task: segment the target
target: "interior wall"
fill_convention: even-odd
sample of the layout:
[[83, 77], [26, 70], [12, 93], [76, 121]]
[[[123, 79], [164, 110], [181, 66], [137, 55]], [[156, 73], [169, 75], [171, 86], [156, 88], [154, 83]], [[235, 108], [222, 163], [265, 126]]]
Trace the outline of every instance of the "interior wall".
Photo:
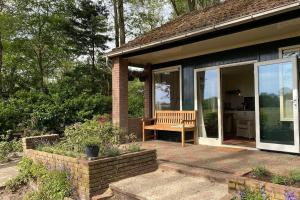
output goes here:
[[[244, 103], [244, 97], [253, 97], [255, 96], [254, 89], [254, 66], [252, 65], [248, 65], [246, 66], [233, 67], [227, 68], [223, 68], [221, 72], [222, 74], [222, 96], [224, 97], [223, 102], [224, 103], [230, 102], [231, 103], [236, 106], [240, 106], [241, 108], [243, 101]], [[241, 92], [240, 96], [236, 95], [228, 95], [227, 92], [234, 90], [240, 90]]]

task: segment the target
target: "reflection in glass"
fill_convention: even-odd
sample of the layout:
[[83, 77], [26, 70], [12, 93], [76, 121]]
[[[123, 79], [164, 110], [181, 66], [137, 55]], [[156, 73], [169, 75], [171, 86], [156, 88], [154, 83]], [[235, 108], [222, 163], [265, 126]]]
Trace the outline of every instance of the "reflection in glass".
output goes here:
[[197, 73], [197, 98], [199, 127], [199, 131], [200, 137], [218, 138], [218, 87], [217, 82], [218, 78], [218, 74], [217, 70], [208, 70], [206, 71], [202, 71]]
[[260, 122], [260, 138], [261, 142], [267, 143], [271, 143], [293, 145], [294, 143], [294, 138], [293, 105], [293, 65], [290, 61], [286, 63], [273, 64], [267, 65], [259, 66], [258, 70], [259, 88], [259, 100]]
[[179, 71], [172, 71], [174, 72], [169, 72], [155, 73], [154, 76], [154, 92], [155, 110], [180, 110], [180, 75]]

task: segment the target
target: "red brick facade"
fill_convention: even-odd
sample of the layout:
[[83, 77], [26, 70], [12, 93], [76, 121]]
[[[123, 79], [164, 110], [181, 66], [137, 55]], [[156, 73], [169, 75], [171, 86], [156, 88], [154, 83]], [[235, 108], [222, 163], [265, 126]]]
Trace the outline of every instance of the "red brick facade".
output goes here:
[[144, 83], [144, 116], [147, 118], [151, 118], [152, 116], [152, 73], [151, 66], [146, 66], [144, 70], [147, 75], [147, 77]]
[[81, 200], [88, 200], [97, 195], [101, 194], [108, 188], [110, 183], [126, 178], [150, 172], [154, 171], [158, 168], [156, 150], [143, 150], [138, 152], [123, 154], [117, 157], [101, 158], [94, 160], [89, 160], [76, 158], [44, 152], [35, 150], [33, 144], [37, 144], [40, 142], [45, 142], [47, 141], [52, 142], [58, 139], [58, 135], [49, 135], [45, 136], [42, 136], [26, 138], [23, 139], [24, 154], [36, 162], [39, 162], [51, 169], [64, 170], [69, 174], [71, 183]]
[[112, 76], [112, 103], [113, 101], [112, 117], [113, 123], [118, 126], [124, 130], [128, 130], [128, 62], [121, 58], [117, 57], [113, 59]]

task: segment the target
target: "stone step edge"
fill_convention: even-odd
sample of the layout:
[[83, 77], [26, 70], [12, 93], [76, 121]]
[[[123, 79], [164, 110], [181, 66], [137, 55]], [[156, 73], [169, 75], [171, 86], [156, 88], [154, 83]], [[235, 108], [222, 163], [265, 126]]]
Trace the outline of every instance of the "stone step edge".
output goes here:
[[121, 199], [140, 200], [146, 200], [146, 198], [140, 196], [135, 194], [124, 191], [121, 189], [113, 185], [110, 185], [110, 189], [112, 190], [114, 196], [117, 197], [121, 197]]
[[164, 161], [160, 160], [159, 163], [159, 169], [167, 171], [172, 171], [183, 174], [189, 176], [196, 177], [200, 177], [207, 178], [208, 180], [217, 182], [222, 183], [227, 183], [229, 178], [234, 174], [219, 171], [211, 169], [202, 168], [198, 167], [190, 166], [183, 164], [176, 163], [169, 161]]

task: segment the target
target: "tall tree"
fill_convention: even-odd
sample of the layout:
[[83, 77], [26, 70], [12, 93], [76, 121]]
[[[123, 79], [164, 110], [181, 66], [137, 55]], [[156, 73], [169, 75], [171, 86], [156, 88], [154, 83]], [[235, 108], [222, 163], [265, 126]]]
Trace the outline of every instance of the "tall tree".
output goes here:
[[221, 0], [169, 0], [174, 12], [175, 16], [178, 16], [185, 13], [191, 12], [198, 9], [203, 9], [213, 5], [217, 3], [221, 2]]
[[128, 15], [130, 15], [126, 18], [127, 22], [127, 24], [126, 22], [128, 28], [127, 35], [129, 36], [133, 36], [135, 37], [143, 34], [161, 25], [166, 21], [166, 17], [162, 15], [164, 15], [164, 8], [165, 2], [160, 0], [143, 0], [145, 1], [137, 0], [129, 0], [128, 3]]
[[113, 0], [113, 4], [114, 16], [113, 15], [114, 21], [114, 29], [115, 35], [114, 33], [115, 37], [115, 47], [119, 47], [120, 45], [120, 34], [119, 27], [118, 12], [118, 4], [117, 0]]
[[124, 1], [122, 0], [118, 0], [118, 17], [119, 21], [120, 37], [120, 45], [121, 47], [124, 43], [125, 45], [126, 39], [125, 22], [124, 15]]
[[[68, 43], [71, 48], [71, 52], [76, 56], [81, 58], [82, 61], [86, 57], [87, 65], [92, 75], [96, 71], [99, 63], [103, 65], [99, 66], [101, 67], [105, 66], [100, 62], [101, 58], [100, 57], [107, 48], [106, 44], [109, 39], [107, 32], [107, 24], [108, 12], [105, 6], [100, 2], [96, 3], [91, 0], [79, 0], [71, 9], [70, 16], [67, 18], [65, 26], [65, 32], [68, 39]], [[95, 83], [93, 88], [100, 87]], [[92, 76], [93, 81], [97, 80]], [[103, 77], [105, 81], [108, 78]]]
[[122, 0], [112, 0], [113, 7], [114, 11], [114, 21], [115, 39], [115, 43], [116, 47], [122, 46], [126, 41], [126, 31], [125, 26], [124, 7], [124, 1]]
[[62, 32], [58, 27], [64, 18], [64, 8], [67, 1], [57, 0], [59, 1], [45, 0], [41, 1], [31, 0], [14, 0], [14, 4], [16, 12], [15, 14], [20, 22], [20, 27], [18, 27], [18, 32], [14, 39], [22, 43], [22, 49], [27, 51], [22, 51], [23, 55], [26, 59], [28, 68], [31, 72], [32, 86], [43, 91], [47, 91], [47, 84], [49, 80], [55, 78], [57, 73], [64, 64], [67, 56], [64, 50], [64, 40]]

